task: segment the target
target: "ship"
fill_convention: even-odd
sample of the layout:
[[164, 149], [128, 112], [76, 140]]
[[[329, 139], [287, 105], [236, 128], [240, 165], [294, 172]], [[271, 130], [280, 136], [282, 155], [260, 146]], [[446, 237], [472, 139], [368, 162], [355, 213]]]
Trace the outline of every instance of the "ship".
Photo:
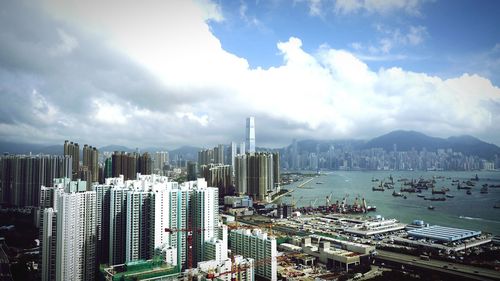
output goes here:
[[410, 188], [401, 188], [400, 191], [403, 192], [414, 193], [420, 191], [412, 187]]
[[488, 187], [482, 187], [480, 191], [481, 194], [487, 194], [488, 192]]
[[323, 182], [316, 182], [316, 184], [323, 184]]
[[444, 197], [426, 197], [423, 199], [427, 200], [432, 201], [444, 201], [447, 199]]
[[434, 188], [432, 188], [432, 194], [445, 194], [446, 192], [445, 188], [440, 189], [442, 190], [437, 190]]
[[475, 183], [470, 180], [465, 182], [466, 184], [467, 185], [473, 187], [471, 186], [475, 186]]
[[457, 189], [470, 189], [473, 187], [469, 186], [464, 186], [460, 185], [460, 182], [457, 186]]
[[479, 181], [478, 173], [477, 175], [476, 173], [475, 177], [470, 179], [470, 180], [475, 181]]
[[471, 193], [472, 195], [471, 190], [467, 190], [466, 194], [469, 195], [471, 195]]
[[446, 194], [446, 197], [450, 198], [454, 198], [454, 195], [448, 194]]
[[417, 194], [418, 197], [423, 198], [426, 196], [422, 194]]
[[392, 196], [397, 197], [402, 197], [403, 196], [401, 192], [397, 192], [394, 190], [392, 194]]
[[429, 211], [430, 210], [434, 210], [435, 209], [434, 206], [430, 205], [431, 206], [428, 206]]
[[372, 187], [372, 191], [385, 191], [384, 187], [383, 186], [382, 181], [381, 181], [378, 187]]
[[391, 183], [384, 183], [384, 185], [383, 186], [388, 189], [394, 189], [394, 185]]

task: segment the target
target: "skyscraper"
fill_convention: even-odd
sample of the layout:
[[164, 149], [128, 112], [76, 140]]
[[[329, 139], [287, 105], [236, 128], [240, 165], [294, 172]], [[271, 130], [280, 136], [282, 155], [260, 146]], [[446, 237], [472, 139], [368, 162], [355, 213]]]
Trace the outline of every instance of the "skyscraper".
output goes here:
[[79, 147], [78, 143], [69, 142], [68, 140], [65, 140], [64, 147], [64, 156], [71, 156], [72, 158], [72, 177], [71, 175], [72, 180], [77, 180], [79, 177], [79, 164], [80, 156]]
[[86, 166], [90, 174], [90, 178], [91, 182], [87, 183], [89, 184], [89, 187], [92, 182], [98, 182], [99, 178], [98, 179], [99, 174], [98, 157], [98, 152], [97, 148], [85, 144], [83, 148], [83, 166]]
[[277, 240], [273, 237], [268, 237], [267, 234], [262, 232], [261, 230], [255, 229], [251, 231], [247, 229], [240, 229], [230, 232], [230, 248], [233, 254], [241, 255], [247, 258], [251, 258], [256, 261], [266, 261], [259, 266], [255, 267], [255, 275], [273, 281], [277, 281]]
[[239, 149], [238, 154], [241, 155], [245, 154], [247, 151], [246, 152], [246, 147], [245, 142], [241, 142], [239, 146]]
[[42, 254], [41, 261], [42, 259], [42, 281], [47, 281], [56, 280], [56, 259], [57, 237], [57, 212], [52, 208], [45, 208], [42, 214], [43, 218], [43, 222], [41, 226], [40, 245], [40, 250]]
[[247, 152], [251, 153], [255, 153], [255, 148], [256, 150], [255, 143], [255, 122], [254, 117], [248, 117], [246, 120], [246, 142]]
[[279, 169], [279, 153], [260, 153], [240, 155], [236, 158], [236, 187], [239, 194], [246, 194], [252, 196], [255, 201], [268, 201], [271, 199], [272, 195], [279, 191], [279, 182], [280, 178]]
[[169, 156], [168, 152], [164, 151], [159, 151], [155, 153], [154, 162], [154, 173], [161, 175], [163, 175], [163, 169], [166, 164], [168, 164], [169, 160]]
[[58, 195], [57, 205], [56, 209], [49, 208], [44, 210], [42, 256], [42, 280], [95, 280], [96, 266], [96, 194], [93, 190], [84, 192], [62, 193]]
[[198, 166], [211, 164], [215, 162], [214, 154], [214, 150], [212, 149], [205, 149], [198, 152]]
[[152, 258], [154, 249], [154, 236], [155, 232], [154, 225], [154, 197], [154, 193], [144, 190], [139, 191], [131, 191], [127, 192], [126, 205], [126, 218], [125, 261], [128, 262], [135, 261], [140, 259], [147, 260]]
[[197, 179], [198, 177], [198, 166], [197, 162], [192, 161], [188, 161], [187, 164], [187, 181], [193, 181]]
[[218, 189], [213, 187], [207, 187], [206, 181], [199, 179], [196, 183], [195, 188], [191, 191], [190, 214], [189, 219], [191, 220], [191, 224], [193, 231], [193, 250], [192, 255], [194, 264], [204, 260], [205, 254], [205, 242], [218, 237], [218, 230], [216, 229], [218, 225]]
[[235, 158], [237, 155], [237, 146], [235, 142], [231, 142], [228, 152], [228, 159], [229, 157], [227, 164], [230, 164], [232, 168], [232, 175], [234, 178], [235, 174]]
[[35, 156], [15, 155], [7, 155], [0, 157], [0, 191], [1, 193], [0, 200], [9, 205], [20, 207], [31, 206], [39, 206], [40, 200], [40, 188], [42, 185], [47, 186], [51, 186], [55, 178], [72, 178], [72, 160], [70, 156], [57, 156], [39, 155]]
[[117, 264], [121, 264], [125, 262], [125, 246], [126, 224], [126, 196], [127, 190], [122, 187], [115, 187], [110, 190], [110, 207], [109, 230], [109, 263], [113, 265]]
[[219, 187], [219, 194], [222, 198], [225, 195], [232, 195], [234, 192], [232, 181], [232, 170], [230, 165], [214, 164], [210, 164], [208, 165], [204, 165], [200, 166], [200, 174], [207, 182], [208, 186], [215, 187]]
[[235, 180], [236, 192], [240, 195], [247, 194], [248, 189], [247, 188], [247, 155], [245, 154], [241, 154], [243, 155], [238, 155], [235, 160]]

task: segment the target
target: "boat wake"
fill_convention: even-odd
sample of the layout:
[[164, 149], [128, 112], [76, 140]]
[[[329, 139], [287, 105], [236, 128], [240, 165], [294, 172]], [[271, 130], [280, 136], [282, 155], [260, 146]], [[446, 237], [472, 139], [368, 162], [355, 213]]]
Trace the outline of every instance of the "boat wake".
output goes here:
[[484, 221], [489, 222], [496, 223], [500, 224], [500, 221], [493, 220], [480, 218], [474, 217], [463, 216], [459, 216], [460, 219], [473, 220], [480, 221]]
[[462, 219], [473, 220], [483, 220], [485, 219], [473, 217], [464, 216], [460, 216], [458, 217]]

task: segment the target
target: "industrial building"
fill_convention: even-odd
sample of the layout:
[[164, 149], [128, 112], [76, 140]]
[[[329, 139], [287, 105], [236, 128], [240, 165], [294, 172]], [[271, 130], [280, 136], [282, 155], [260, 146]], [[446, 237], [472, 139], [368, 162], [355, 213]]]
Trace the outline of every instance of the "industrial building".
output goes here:
[[421, 228], [408, 231], [408, 235], [416, 238], [420, 238], [436, 240], [444, 242], [452, 242], [470, 238], [481, 235], [481, 231], [476, 231], [456, 228], [435, 225], [427, 227]]
[[382, 218], [371, 221], [367, 221], [349, 228], [345, 229], [345, 232], [361, 236], [368, 237], [374, 235], [383, 234], [401, 230], [405, 229], [405, 224], [400, 223], [395, 219], [390, 219], [386, 220]]
[[328, 268], [349, 270], [349, 266], [354, 266], [359, 265], [361, 261], [360, 259], [361, 255], [357, 253], [350, 251], [333, 247], [332, 248], [330, 242], [325, 240], [321, 241], [317, 244], [313, 244], [311, 241], [311, 237], [303, 237], [301, 243], [303, 253], [316, 257], [321, 263], [325, 264]]

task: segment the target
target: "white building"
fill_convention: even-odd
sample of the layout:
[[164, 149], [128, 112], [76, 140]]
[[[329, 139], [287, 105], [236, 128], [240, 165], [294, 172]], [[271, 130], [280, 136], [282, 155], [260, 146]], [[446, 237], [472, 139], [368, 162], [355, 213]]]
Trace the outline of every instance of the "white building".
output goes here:
[[193, 271], [195, 279], [202, 280], [221, 280], [228, 281], [232, 280], [239, 281], [254, 281], [254, 260], [250, 258], [245, 258], [241, 255], [237, 255], [233, 257], [234, 263], [230, 259], [226, 259], [221, 261], [213, 260], [204, 261], [198, 263], [197, 268]]
[[237, 146], [235, 142], [231, 142], [230, 146], [229, 147], [229, 154], [228, 152], [229, 159], [228, 164], [230, 164], [232, 168], [232, 175], [234, 178], [235, 174], [235, 159], [237, 155]]
[[252, 258], [256, 264], [254, 271], [255, 275], [272, 281], [277, 281], [277, 243], [275, 237], [270, 237], [259, 229], [251, 231], [247, 229], [238, 229], [230, 232], [230, 248], [233, 254], [241, 255], [247, 258]]
[[164, 173], [162, 173], [164, 165], [168, 164], [169, 160], [169, 156], [168, 152], [164, 151], [159, 151], [155, 153], [153, 171], [154, 173], [162, 175]]
[[128, 262], [135, 261], [140, 259], [145, 260], [152, 259], [154, 252], [154, 236], [155, 232], [154, 225], [153, 193], [146, 191], [128, 191], [126, 199], [126, 226], [125, 249], [125, 261]]
[[126, 220], [126, 200], [127, 190], [122, 187], [115, 187], [110, 190], [110, 206], [109, 229], [109, 264], [112, 265], [121, 264], [125, 263], [125, 250]]
[[405, 229], [405, 224], [400, 223], [395, 219], [387, 219], [389, 220], [381, 219], [371, 221], [367, 221], [349, 228], [344, 229], [348, 233], [355, 234], [361, 236], [366, 236], [364, 237], [380, 234], [388, 233]]
[[43, 214], [43, 221], [41, 227], [40, 243], [40, 247], [42, 255], [42, 281], [48, 281], [56, 279], [56, 265], [57, 231], [57, 212], [52, 208], [45, 208]]
[[193, 253], [193, 260], [194, 264], [204, 260], [204, 249], [205, 242], [218, 237], [218, 188], [208, 187], [206, 181], [199, 178], [197, 182], [191, 182], [187, 183], [192, 187], [190, 194], [190, 222], [192, 230]]
[[254, 117], [248, 117], [246, 120], [246, 142], [247, 152], [251, 153], [255, 153], [256, 146], [255, 145], [255, 122]]
[[72, 193], [62, 193], [58, 194], [57, 205], [55, 209], [47, 207], [44, 211], [44, 215], [42, 235], [42, 280], [95, 280], [96, 264], [96, 194], [93, 190], [84, 192]]

